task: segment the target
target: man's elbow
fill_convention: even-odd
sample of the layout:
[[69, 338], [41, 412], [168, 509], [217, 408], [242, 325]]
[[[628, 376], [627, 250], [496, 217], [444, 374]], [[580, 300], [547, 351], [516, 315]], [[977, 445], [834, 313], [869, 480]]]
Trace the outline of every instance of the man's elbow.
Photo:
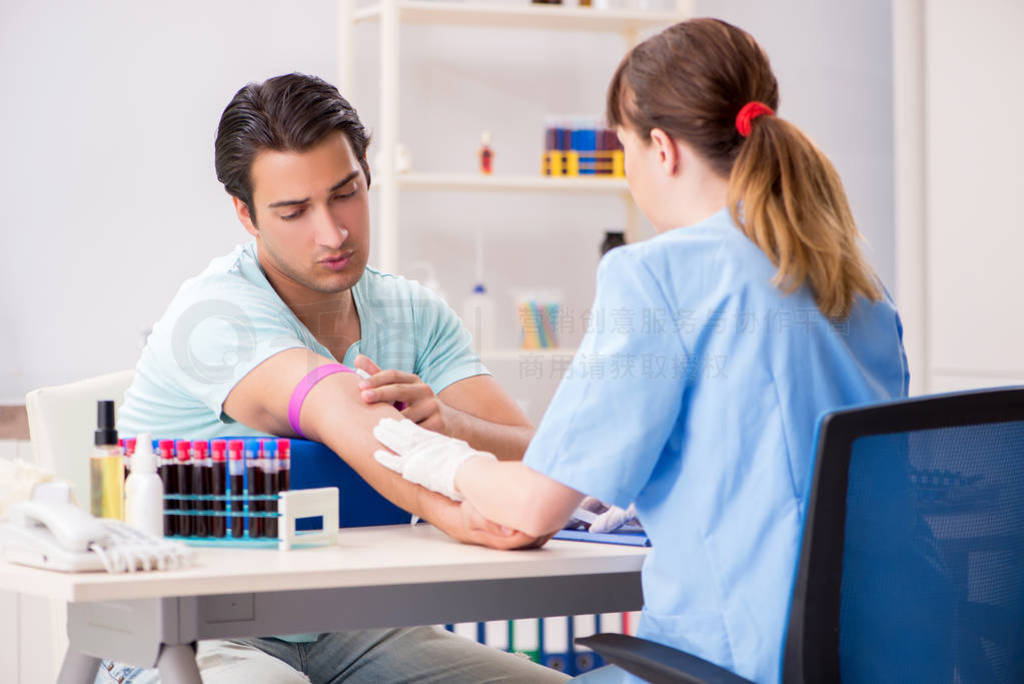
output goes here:
[[517, 531], [507, 536], [490, 538], [482, 542], [477, 542], [490, 547], [502, 550], [523, 550], [540, 548], [550, 540], [553, 536], [554, 532], [543, 535], [532, 535], [522, 531]]
[[529, 491], [524, 491], [521, 510], [525, 513], [521, 529], [528, 534], [538, 538], [551, 535], [563, 528], [582, 498], [582, 494], [566, 486], [555, 480], [537, 473], [530, 481]]
[[519, 528], [525, 534], [536, 539], [544, 538], [544, 542], [564, 526], [566, 519], [560, 510], [556, 510], [540, 505], [534, 504], [533, 510], [524, 518], [523, 523]]
[[537, 536], [525, 535], [528, 539], [521, 545], [514, 548], [520, 549], [533, 549], [540, 548], [546, 544], [554, 535], [558, 531], [556, 530], [546, 534]]

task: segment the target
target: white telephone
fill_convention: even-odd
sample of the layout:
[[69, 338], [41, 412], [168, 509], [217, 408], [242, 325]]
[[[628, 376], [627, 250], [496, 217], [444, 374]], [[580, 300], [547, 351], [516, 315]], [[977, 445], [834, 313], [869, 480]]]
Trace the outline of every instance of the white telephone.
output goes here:
[[188, 550], [180, 543], [170, 542], [144, 533], [120, 521], [96, 518], [70, 503], [57, 501], [26, 501], [13, 505], [9, 512], [9, 521], [0, 523], [0, 555], [9, 562], [68, 572], [105, 570], [113, 572], [169, 568], [184, 564], [189, 558]]

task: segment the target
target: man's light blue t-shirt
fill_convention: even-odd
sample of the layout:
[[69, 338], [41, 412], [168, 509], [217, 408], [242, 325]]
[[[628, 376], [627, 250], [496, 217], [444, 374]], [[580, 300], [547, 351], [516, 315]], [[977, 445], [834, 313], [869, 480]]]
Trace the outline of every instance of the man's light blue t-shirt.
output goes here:
[[[135, 377], [118, 416], [118, 432], [129, 437], [147, 431], [155, 438], [211, 439], [226, 436], [266, 436], [233, 420], [223, 412], [224, 401], [237, 382], [270, 356], [290, 348], [306, 348], [330, 358], [334, 358], [276, 293], [256, 259], [256, 242], [250, 242], [211, 262], [201, 274], [186, 281], [152, 331], [136, 367]], [[350, 346], [341, 362], [351, 367], [357, 354], [365, 354], [381, 367], [415, 373], [437, 393], [459, 380], [488, 372], [471, 348], [471, 337], [454, 312], [442, 299], [421, 284], [368, 267], [352, 291], [361, 326], [361, 339]]]
[[770, 283], [777, 269], [722, 211], [695, 226], [671, 230], [648, 241], [610, 251], [600, 265], [591, 325], [523, 460], [527, 465], [580, 492], [625, 507], [633, 501], [653, 546], [642, 571], [645, 608], [637, 630], [640, 636], [690, 652], [755, 681], [769, 684], [778, 681], [782, 640], [800, 540], [816, 422], [822, 412], [843, 406], [906, 396], [909, 379], [899, 318], [888, 295], [875, 304], [858, 298], [848, 318], [837, 322], [823, 317], [806, 285], [787, 295]]

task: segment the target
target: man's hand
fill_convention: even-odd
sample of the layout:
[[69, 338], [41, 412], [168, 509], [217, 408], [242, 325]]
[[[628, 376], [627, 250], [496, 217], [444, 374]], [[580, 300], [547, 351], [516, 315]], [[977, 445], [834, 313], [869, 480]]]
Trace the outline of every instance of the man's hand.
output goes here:
[[459, 507], [461, 518], [461, 525], [449, 533], [456, 539], [464, 543], [480, 545], [503, 550], [515, 549], [538, 548], [544, 545], [554, 533], [540, 537], [533, 537], [524, 533], [500, 525], [484, 518], [475, 507], [467, 501], [463, 501]]
[[368, 404], [384, 402], [391, 404], [401, 402], [405, 406], [399, 408], [404, 417], [429, 430], [451, 436], [448, 417], [451, 409], [435, 395], [432, 389], [415, 374], [392, 369], [383, 371], [367, 356], [360, 354], [355, 358], [355, 366], [371, 376], [359, 383], [362, 400]]
[[417, 374], [391, 369], [382, 371], [372, 360], [363, 355], [357, 355], [354, 364], [359, 375], [370, 376], [359, 383], [360, 399], [364, 405], [374, 408], [392, 405], [407, 419], [432, 432], [466, 441], [476, 449], [492, 453], [502, 460], [521, 460], [534, 431], [532, 426], [517, 404], [506, 394], [491, 376], [485, 373], [463, 378], [449, 385], [437, 394]]

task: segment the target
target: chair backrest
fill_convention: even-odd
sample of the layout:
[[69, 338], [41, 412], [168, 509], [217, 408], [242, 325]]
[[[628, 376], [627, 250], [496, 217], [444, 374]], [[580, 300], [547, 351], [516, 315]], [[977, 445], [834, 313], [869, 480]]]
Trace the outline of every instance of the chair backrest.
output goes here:
[[783, 659], [784, 682], [842, 681], [847, 682], [1024, 682], [1024, 388], [1005, 388], [911, 399], [832, 413], [819, 422], [819, 439]]
[[112, 398], [120, 408], [124, 394], [134, 378], [134, 370], [124, 370], [63, 385], [36, 389], [25, 395], [32, 449], [35, 462], [70, 482], [78, 505], [88, 508], [89, 499], [89, 478], [88, 463], [97, 417], [96, 403], [100, 400]]

